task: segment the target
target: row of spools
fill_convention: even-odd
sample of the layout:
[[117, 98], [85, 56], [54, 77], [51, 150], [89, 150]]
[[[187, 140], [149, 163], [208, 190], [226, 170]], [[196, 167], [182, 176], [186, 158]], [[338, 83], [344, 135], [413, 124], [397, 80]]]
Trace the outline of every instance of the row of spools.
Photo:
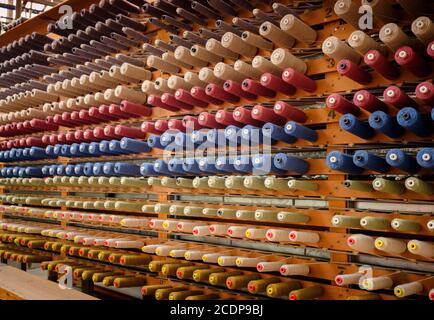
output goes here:
[[[72, 176], [155, 176], [161, 175], [174, 176], [205, 174], [223, 174], [246, 173], [266, 174], [271, 173], [279, 175], [288, 173], [305, 174], [309, 172], [309, 161], [289, 154], [279, 153], [274, 155], [268, 154], [259, 154], [251, 156], [246, 155], [213, 157], [189, 158], [172, 158], [167, 161], [160, 159], [150, 162], [139, 164], [123, 162], [91, 162], [63, 165], [52, 165], [20, 167], [6, 167], [0, 170], [0, 176], [5, 177], [39, 177], [59, 175]], [[391, 168], [396, 168], [408, 173], [414, 173], [423, 168], [431, 170], [434, 168], [434, 148], [422, 148], [417, 152], [416, 157], [400, 149], [389, 149], [384, 158], [366, 150], [358, 150], [352, 155], [343, 153], [339, 151], [332, 151], [327, 156], [327, 164], [331, 169], [353, 174], [360, 174], [366, 169], [381, 173], [387, 172]], [[149, 148], [143, 141], [125, 138], [107, 143], [95, 144], [91, 147], [103, 147], [109, 149], [111, 145], [113, 152], [122, 150], [135, 152]], [[54, 147], [60, 154], [70, 154], [72, 149], [79, 150], [81, 145], [77, 144], [72, 146], [64, 145], [58, 145]]]

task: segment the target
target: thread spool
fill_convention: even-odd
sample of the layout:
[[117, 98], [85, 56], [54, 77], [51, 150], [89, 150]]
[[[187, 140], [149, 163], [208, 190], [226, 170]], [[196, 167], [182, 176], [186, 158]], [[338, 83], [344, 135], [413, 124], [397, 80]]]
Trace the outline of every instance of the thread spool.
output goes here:
[[372, 80], [370, 73], [369, 73], [358, 66], [358, 65], [347, 59], [344, 59], [339, 61], [337, 65], [337, 69], [338, 73], [342, 76], [345, 76], [356, 82], [360, 84], [365, 85], [371, 82]]
[[173, 75], [169, 77], [169, 78], [167, 81], [167, 85], [168, 85], [170, 89], [175, 90], [179, 89], [190, 90], [193, 86], [191, 85], [182, 78], [178, 76]]
[[[269, 210], [256, 210], [254, 216], [255, 220], [262, 221], [277, 221], [277, 212]], [[264, 234], [265, 236], [265, 231]]]
[[281, 267], [284, 263], [283, 261], [278, 261], [274, 262], [261, 262], [256, 265], [256, 268], [258, 272], [272, 272], [279, 271]]
[[296, 275], [300, 275], [302, 276], [307, 275], [310, 273], [310, 269], [308, 265], [306, 264], [285, 264], [280, 267], [279, 271], [281, 275], [287, 276]]
[[349, 113], [342, 116], [339, 120], [339, 124], [341, 128], [363, 139], [368, 139], [372, 137], [375, 133], [375, 132], [368, 124], [357, 119], [353, 114]]
[[282, 69], [274, 64], [269, 60], [261, 56], [257, 55], [252, 61], [252, 67], [256, 69], [263, 73], [267, 72], [272, 74], [278, 77], [281, 76], [282, 70]]
[[234, 70], [238, 72], [245, 78], [250, 78], [255, 80], [259, 79], [262, 73], [259, 69], [255, 68], [249, 63], [245, 62], [241, 60], [237, 60], [234, 64]]
[[288, 180], [285, 178], [277, 178], [272, 176], [270, 177], [265, 178], [264, 182], [264, 186], [269, 189], [281, 191], [287, 191], [291, 190], [289, 189], [287, 184]]
[[218, 101], [224, 101], [232, 103], [236, 103], [239, 101], [239, 97], [236, 96], [227, 92], [222, 88], [215, 84], [208, 84], [205, 89], [206, 94], [211, 97], [217, 97]]
[[434, 193], [434, 186], [430, 183], [424, 181], [415, 177], [410, 177], [405, 180], [405, 187], [410, 190], [419, 193], [430, 195]]
[[223, 272], [225, 270], [221, 268], [213, 268], [211, 269], [198, 269], [193, 272], [192, 277], [196, 282], [207, 282], [209, 278], [209, 276], [213, 273], [219, 272]]
[[196, 44], [191, 47], [190, 51], [192, 56], [203, 61], [208, 61], [212, 63], [216, 63], [221, 62], [222, 58], [221, 56], [215, 54], [210, 51], [206, 50], [205, 48], [201, 46]]
[[221, 266], [234, 266], [236, 265], [236, 261], [237, 257], [235, 256], [219, 256], [217, 260], [217, 263]]
[[254, 57], [256, 54], [258, 50], [259, 49], [249, 44], [244, 41], [238, 36], [235, 34], [231, 32], [226, 32], [222, 37], [221, 41], [221, 45], [225, 48], [244, 56], [249, 57]]
[[243, 226], [230, 226], [227, 230], [227, 235], [231, 237], [240, 238], [244, 238], [245, 236], [245, 232], [246, 232], [248, 228]]
[[359, 8], [357, 4], [350, 0], [340, 0], [335, 3], [334, 7], [334, 11], [337, 16], [342, 19], [347, 23], [350, 24], [357, 29], [359, 28], [359, 19], [360, 17], [358, 12]]
[[[150, 296], [155, 295], [155, 292], [159, 289], [165, 289], [172, 288], [168, 285], [145, 285], [147, 286], [143, 286], [141, 290], [142, 296]], [[156, 261], [151, 261], [154, 262], [158, 262]]]
[[181, 267], [176, 270], [176, 275], [178, 278], [179, 279], [192, 279], [194, 271], [197, 270], [204, 269], [208, 269], [208, 266], [192, 266], [188, 267]]
[[362, 55], [365, 55], [368, 51], [372, 50], [376, 50], [382, 53], [383, 54], [387, 54], [387, 50], [377, 42], [371, 37], [362, 31], [361, 30], [357, 30], [353, 32], [349, 36], [348, 40], [348, 44], [354, 49]]
[[393, 280], [390, 278], [386, 276], [381, 276], [379, 277], [365, 278], [363, 281], [363, 286], [365, 290], [372, 291], [382, 289], [387, 289], [392, 287], [393, 285]]
[[416, 157], [417, 162], [420, 166], [424, 168], [431, 169], [431, 171], [434, 167], [434, 149], [432, 148], [422, 148], [417, 154], [417, 159]]
[[173, 288], [171, 287], [169, 288], [160, 288], [155, 291], [155, 299], [158, 300], [164, 300], [169, 299], [170, 294], [173, 293], [181, 291], [185, 291], [186, 290], [182, 287], [177, 287]]
[[285, 230], [275, 229], [268, 229], [266, 235], [266, 237], [268, 241], [279, 242], [285, 242], [289, 241], [289, 231]]
[[194, 188], [207, 188], [209, 187], [208, 182], [209, 178], [207, 177], [195, 177], [192, 183]]
[[121, 265], [128, 265], [135, 266], [144, 265], [150, 262], [150, 258], [149, 256], [139, 255], [123, 255], [120, 259], [119, 261]]
[[254, 220], [255, 216], [255, 211], [249, 210], [237, 210], [236, 214], [235, 215], [237, 219], [244, 220]]
[[[174, 54], [175, 53], [169, 52], [164, 52], [161, 57], [164, 61], [180, 68], [189, 69], [191, 68], [191, 65], [187, 63], [182, 60], [177, 59]], [[186, 54], [188, 54], [187, 52]]]
[[299, 41], [309, 44], [313, 44], [317, 37], [317, 32], [301, 20], [292, 14], [287, 14], [281, 19], [280, 24], [280, 28], [291, 36]]
[[165, 61], [159, 57], [153, 55], [149, 55], [147, 59], [146, 63], [148, 67], [158, 69], [156, 70], [161, 70], [168, 73], [179, 73], [180, 69], [176, 66]]
[[396, 230], [402, 232], [418, 232], [421, 230], [421, 226], [418, 222], [410, 220], [396, 218], [391, 221], [391, 227]]
[[360, 167], [367, 169], [376, 171], [382, 173], [386, 172], [390, 167], [384, 159], [366, 151], [367, 150], [359, 150], [354, 153], [353, 160], [354, 164], [355, 164]]
[[335, 282], [338, 286], [342, 286], [354, 284], [358, 284], [360, 279], [363, 275], [362, 273], [354, 273], [350, 274], [345, 274], [337, 275], [334, 280]]
[[235, 213], [236, 215], [237, 210], [233, 209], [223, 208], [219, 208], [217, 212], [217, 216], [224, 218], [235, 218]]
[[425, 257], [430, 258], [434, 257], [434, 244], [429, 242], [416, 240], [410, 240], [407, 244], [407, 249], [413, 254]]
[[412, 23], [411, 28], [411, 29], [413, 33], [423, 44], [428, 45], [432, 40], [434, 37], [434, 25], [430, 18], [423, 16], [416, 18]]
[[291, 179], [289, 180], [288, 181], [288, 188], [292, 190], [298, 190], [315, 191], [319, 189], [318, 184], [314, 183], [314, 182]]
[[342, 114], [348, 114], [348, 113], [352, 114], [357, 117], [361, 114], [361, 113], [360, 109], [342, 96], [338, 94], [334, 93], [334, 94], [329, 95], [326, 100], [326, 106], [330, 109], [334, 110]]
[[175, 258], [184, 257], [185, 252], [187, 251], [183, 249], [174, 249], [170, 251], [169, 254], [170, 257]]
[[241, 176], [229, 176], [231, 177], [227, 177], [225, 181], [225, 185], [227, 189], [234, 189], [243, 190], [245, 189], [244, 185], [244, 181], [245, 177]]
[[394, 138], [399, 138], [404, 133], [404, 129], [400, 126], [396, 120], [396, 118], [392, 118], [382, 111], [374, 111], [369, 117], [369, 125], [376, 130], [377, 130], [389, 137]]
[[171, 205], [169, 209], [170, 214], [175, 215], [183, 215], [185, 206], [179, 205]]
[[429, 64], [412, 48], [408, 46], [403, 46], [398, 49], [395, 53], [394, 57], [396, 62], [402, 67], [406, 68], [413, 74], [418, 77], [425, 77], [430, 73], [431, 69]]
[[305, 223], [309, 221], [310, 220], [310, 216], [305, 214], [290, 212], [280, 212], [277, 214], [277, 218], [279, 222], [292, 223]]
[[415, 281], [413, 282], [401, 284], [395, 287], [394, 289], [394, 293], [397, 297], [401, 298], [416, 294], [418, 294], [422, 293], [424, 289], [422, 284], [419, 282]]
[[189, 49], [183, 46], [179, 46], [175, 49], [174, 53], [174, 57], [178, 60], [188, 64], [195, 67], [204, 67], [208, 65], [208, 62], [200, 59], [191, 55], [191, 53]]
[[273, 47], [273, 43], [264, 39], [264, 38], [252, 32], [248, 31], [244, 31], [241, 36], [242, 40], [255, 47], [261, 49], [271, 51]]
[[226, 285], [229, 289], [236, 290], [240, 290], [247, 287], [248, 283], [253, 280], [257, 280], [259, 277], [260, 279], [259, 275], [253, 274], [249, 275], [245, 275], [231, 276], [226, 279]]
[[208, 178], [208, 186], [211, 188], [221, 189], [225, 189], [225, 179], [226, 178], [213, 176]]
[[429, 222], [428, 220], [427, 227], [431, 233], [432, 232], [434, 231], [434, 220], [430, 220]]
[[193, 216], [201, 216], [204, 208], [202, 207], [186, 206], [184, 209], [184, 215]]
[[289, 294], [289, 300], [311, 300], [320, 297], [324, 294], [323, 288], [319, 285], [315, 285], [315, 286], [308, 287], [296, 290], [291, 291]]
[[387, 152], [386, 156], [386, 160], [388, 164], [399, 169], [410, 173], [414, 172], [418, 170], [418, 166], [416, 160], [411, 156], [403, 152], [402, 150], [398, 149], [391, 149]]
[[[278, 77], [270, 73], [264, 73], [260, 78], [260, 84], [266, 88], [278, 92], [280, 92], [289, 96], [293, 95], [295, 93], [296, 89], [294, 86], [284, 81], [283, 81], [281, 77]], [[303, 112], [299, 110], [298, 109], [298, 113]], [[285, 102], [279, 101], [280, 103], [284, 103]]]
[[372, 237], [361, 234], [354, 234], [347, 238], [347, 245], [352, 249], [356, 251], [363, 252], [372, 252], [375, 248], [375, 241]]
[[356, 166], [353, 161], [353, 157], [349, 155], [342, 153], [338, 151], [331, 151], [327, 156], [327, 164], [330, 169], [344, 172], [352, 174], [360, 174], [364, 169]]
[[290, 67], [285, 70], [282, 75], [282, 79], [287, 83], [299, 89], [312, 93], [316, 91], [317, 87], [315, 81], [307, 77], [302, 73], [295, 69]]
[[[416, 93], [416, 97], [420, 100], [425, 104], [430, 106], [434, 105], [434, 87], [432, 83], [428, 82], [425, 81], [418, 84], [415, 91]], [[411, 106], [417, 108], [417, 104], [416, 106], [415, 103], [411, 105], [407, 105], [407, 106]]]
[[387, 88], [386, 88], [383, 94], [384, 101], [390, 104], [399, 109], [403, 108], [407, 106], [412, 106], [417, 108], [417, 105], [415, 101], [411, 98], [402, 90], [396, 86], [391, 86]]
[[394, 194], [400, 194], [404, 192], [405, 188], [403, 184], [397, 181], [394, 181], [381, 178], [376, 178], [373, 182], [373, 188], [377, 191]]
[[[170, 252], [173, 248], [174, 247], [170, 246], [161, 245], [153, 249], [155, 249], [155, 254], [159, 256], [169, 256]], [[142, 249], [143, 251], [143, 248]]]
[[379, 35], [379, 39], [394, 53], [397, 49], [410, 43], [410, 39], [408, 37], [397, 24], [393, 23], [388, 23], [383, 26], [380, 30]]
[[242, 257], [238, 257], [236, 260], [236, 263], [237, 267], [256, 267], [257, 263], [259, 263], [261, 260], [257, 258]]
[[293, 68], [294, 69], [302, 74], [305, 74], [307, 70], [307, 64], [302, 60], [294, 56], [289, 50], [282, 48], [276, 48], [272, 53], [270, 57], [270, 61], [275, 65], [282, 70], [289, 68]]
[[232, 80], [237, 82], [241, 82], [246, 78], [245, 75], [244, 75], [239, 72], [238, 72], [231, 66], [222, 62], [220, 62], [215, 65], [213, 73], [214, 73], [214, 76], [220, 79], [225, 80]]
[[209, 283], [212, 285], [217, 285], [221, 286], [225, 285], [227, 278], [228, 278], [232, 276], [237, 276], [241, 274], [241, 272], [237, 271], [232, 271], [230, 272], [214, 272], [209, 275]]
[[206, 50], [207, 50], [215, 54], [228, 59], [235, 60], [238, 58], [238, 54], [235, 52], [223, 46], [222, 43], [215, 39], [211, 38], [209, 39], [208, 39], [205, 46]]
[[334, 215], [331, 220], [332, 225], [336, 227], [349, 228], [359, 228], [360, 226], [360, 218], [351, 216], [339, 215]]
[[342, 60], [347, 59], [358, 65], [361, 61], [361, 57], [359, 53], [345, 43], [334, 36], [332, 36], [325, 39], [322, 45], [322, 49], [323, 53], [333, 59], [337, 62]]
[[382, 237], [380, 237], [375, 240], [375, 248], [381, 251], [388, 252], [388, 253], [401, 254], [405, 252], [407, 247], [405, 242], [401, 240], [390, 238]]
[[360, 90], [355, 93], [353, 99], [353, 103], [357, 106], [370, 112], [380, 111], [387, 112], [388, 108], [386, 104], [375, 96], [366, 90]]
[[264, 185], [264, 180], [265, 178], [261, 176], [249, 176], [244, 178], [244, 187], [249, 188], [247, 189], [261, 190], [265, 190], [269, 189]]
[[277, 93], [272, 90], [268, 89], [260, 84], [260, 83], [255, 81], [251, 79], [246, 79], [241, 83], [241, 88], [245, 91], [253, 95], [258, 96], [262, 96], [270, 98], [273, 98], [276, 94]]
[[287, 33], [272, 23], [268, 21], [264, 21], [259, 28], [259, 34], [263, 37], [271, 41], [277, 45], [289, 48], [292, 48], [295, 42], [295, 39]]
[[295, 231], [291, 231], [289, 234], [289, 239], [290, 241], [301, 242], [315, 243], [319, 242], [320, 238], [319, 234], [318, 233], [310, 232]]
[[216, 235], [221, 236], [226, 235], [229, 228], [229, 226], [227, 225], [223, 225], [213, 224], [209, 226], [209, 230], [212, 235]]
[[297, 123], [294, 121], [290, 121], [286, 123], [285, 128], [285, 133], [286, 133], [299, 139], [306, 140], [310, 142], [314, 142], [318, 139], [318, 135], [316, 131]]
[[378, 73], [386, 79], [393, 80], [399, 77], [400, 73], [399, 69], [388, 60], [380, 51], [376, 50], [370, 50], [364, 54], [364, 63], [369, 66], [373, 68]]
[[297, 281], [290, 281], [288, 282], [283, 282], [273, 283], [269, 284], [266, 288], [266, 292], [268, 296], [273, 298], [277, 298], [285, 296], [288, 296], [291, 291], [301, 288], [301, 284]]

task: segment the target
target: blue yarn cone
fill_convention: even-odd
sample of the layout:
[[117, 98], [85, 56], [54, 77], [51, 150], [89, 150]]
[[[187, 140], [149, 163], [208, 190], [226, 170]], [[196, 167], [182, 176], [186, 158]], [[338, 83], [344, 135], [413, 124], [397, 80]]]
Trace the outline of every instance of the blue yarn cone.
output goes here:
[[364, 169], [359, 167], [354, 164], [353, 160], [353, 156], [345, 154], [341, 152], [337, 151], [331, 151], [327, 156], [327, 164], [330, 169], [339, 171], [351, 174], [358, 174], [363, 173]]
[[120, 175], [131, 176], [139, 176], [141, 175], [140, 170], [140, 166], [131, 163], [117, 162], [115, 165], [114, 170], [117, 175], [122, 176]]
[[149, 152], [152, 150], [151, 149], [146, 142], [140, 140], [128, 138], [129, 137], [125, 137], [120, 140], [120, 146], [122, 151], [126, 153], [140, 153]]
[[354, 153], [353, 157], [353, 161], [356, 166], [366, 169], [371, 170], [378, 172], [383, 173], [387, 172], [390, 168], [390, 167], [386, 161], [386, 160], [378, 156], [368, 152], [365, 150], [359, 150]]
[[295, 172], [299, 174], [306, 174], [309, 169], [309, 163], [303, 159], [285, 154], [286, 153], [279, 153], [274, 156], [273, 161], [274, 166], [279, 169], [284, 171]]
[[299, 139], [310, 141], [310, 142], [314, 142], [318, 139], [318, 135], [316, 131], [305, 126], [299, 124], [294, 121], [290, 121], [288, 122], [287, 122], [284, 129], [287, 134], [295, 137]]
[[372, 128], [381, 132], [387, 136], [391, 138], [398, 138], [404, 134], [404, 129], [398, 123], [395, 117], [391, 117], [382, 111], [375, 111], [370, 115], [368, 120], [369, 124]]
[[263, 125], [262, 129], [262, 133], [264, 137], [264, 141], [265, 141], [265, 137], [272, 139], [274, 141], [281, 141], [290, 144], [294, 143], [296, 140], [296, 138], [286, 133], [283, 127], [278, 126], [272, 123], [267, 123]]
[[403, 127], [412, 132], [418, 136], [422, 137], [429, 136], [432, 131], [432, 122], [421, 115], [416, 109], [409, 107], [405, 107], [398, 112], [397, 117], [398, 124]]
[[140, 173], [141, 175], [146, 177], [147, 176], [154, 176], [159, 174], [154, 170], [154, 163], [150, 163], [146, 162], [140, 165]]
[[368, 139], [372, 137], [375, 133], [375, 131], [366, 123], [361, 121], [356, 117], [352, 114], [349, 113], [342, 116], [339, 121], [339, 124], [342, 129], [355, 135], [363, 139]]
[[161, 141], [160, 136], [154, 135], [148, 136], [147, 143], [150, 148], [153, 148], [164, 149], [164, 147], [161, 143]]
[[417, 163], [422, 167], [427, 169], [434, 170], [434, 148], [422, 148], [417, 154]]
[[420, 168], [415, 158], [407, 154], [403, 151], [399, 149], [391, 149], [387, 152], [386, 157], [386, 162], [391, 166], [397, 168], [401, 170], [409, 173], [413, 173], [417, 172]]

